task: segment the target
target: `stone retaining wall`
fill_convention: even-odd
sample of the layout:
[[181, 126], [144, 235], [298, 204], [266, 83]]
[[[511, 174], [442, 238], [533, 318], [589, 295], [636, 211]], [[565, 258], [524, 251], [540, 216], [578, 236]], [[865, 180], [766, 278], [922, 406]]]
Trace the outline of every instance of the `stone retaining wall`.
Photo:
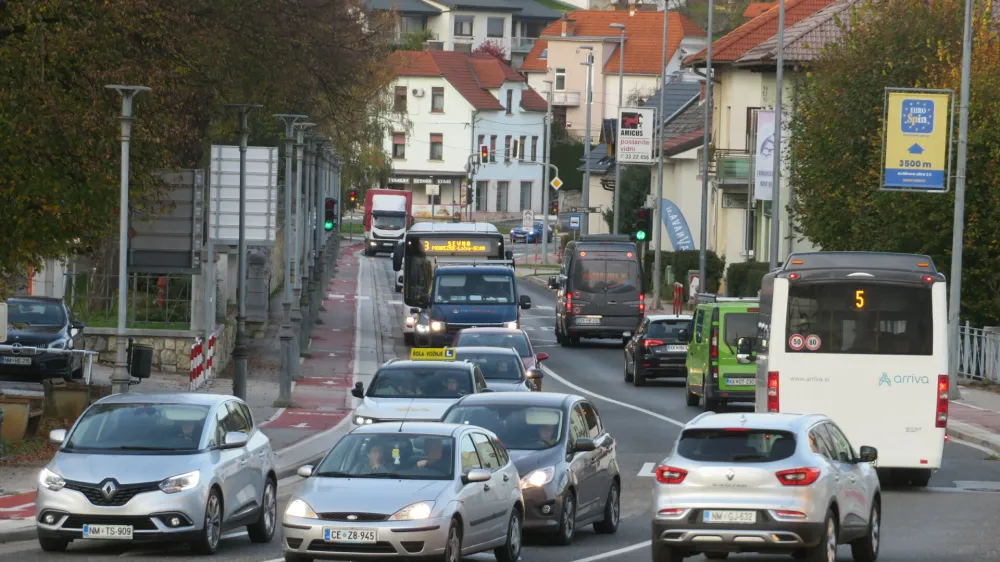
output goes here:
[[[196, 339], [204, 334], [183, 330], [139, 330], [131, 329], [126, 331], [127, 337], [132, 337], [135, 344], [148, 345], [153, 348], [152, 369], [166, 373], [188, 373], [191, 367], [190, 350]], [[115, 360], [117, 337], [113, 328], [86, 328], [84, 335], [85, 349], [98, 352], [97, 363], [113, 365]], [[235, 322], [228, 321], [217, 326], [216, 333], [215, 359], [213, 365], [216, 373], [220, 373], [230, 361], [235, 343]]]

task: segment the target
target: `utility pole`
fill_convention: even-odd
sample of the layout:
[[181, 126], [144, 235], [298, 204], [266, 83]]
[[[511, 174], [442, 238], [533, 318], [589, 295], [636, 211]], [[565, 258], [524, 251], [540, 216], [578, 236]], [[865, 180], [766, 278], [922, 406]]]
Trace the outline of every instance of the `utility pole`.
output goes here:
[[778, 256], [780, 249], [780, 219], [781, 201], [780, 196], [782, 157], [782, 127], [784, 122], [782, 110], [784, 53], [785, 4], [784, 0], [779, 0], [777, 43], [777, 66], [776, 70], [775, 107], [774, 158], [773, 169], [770, 242], [769, 261], [770, 271], [778, 267]]
[[663, 133], [665, 118], [665, 101], [668, 31], [669, 3], [665, 1], [664, 8], [661, 56], [660, 90], [657, 117], [657, 146], [654, 153], [658, 155], [658, 164], [657, 191], [653, 207], [653, 218], [652, 216], [654, 243], [653, 302], [653, 309], [658, 311], [661, 307], [662, 264], [661, 256], [662, 250], [662, 232], [663, 224], [661, 212], [663, 194], [664, 174]]
[[960, 328], [960, 318], [965, 204], [969, 109], [972, 48], [972, 24], [973, 0], [966, 0], [965, 5], [959, 124], [959, 135], [957, 151], [957, 168], [955, 188], [951, 273], [951, 287], [948, 312], [950, 342], [949, 365], [949, 399], [957, 399], [961, 397], [958, 385], [959, 354], [961, 353]]
[[549, 172], [550, 154], [552, 111], [553, 81], [549, 80], [543, 81], [548, 85], [547, 98], [547, 107], [545, 121], [545, 126], [543, 148], [543, 161], [545, 165], [543, 168], [543, 200], [542, 204], [543, 208], [542, 250], [543, 258], [543, 264], [548, 266], [548, 231], [549, 225], [550, 203], [549, 194], [551, 189]]
[[[619, 156], [617, 150], [619, 144], [616, 129], [615, 146], [616, 150], [615, 157], [615, 182], [613, 204], [613, 225], [612, 234], [619, 234], [620, 214], [620, 197], [621, 189], [620, 185], [621, 173], [621, 168]], [[617, 127], [619, 130], [621, 126], [618, 122], [621, 118], [623, 102], [623, 84], [625, 25], [626, 24], [614, 23], [609, 26], [620, 30], [619, 60], [619, 73], [618, 102], [616, 120]], [[666, 19], [666, 10], [664, 18]]]
[[126, 341], [127, 295], [127, 270], [129, 213], [129, 178], [130, 142], [132, 122], [132, 104], [135, 96], [144, 91], [151, 91], [150, 87], [125, 85], [107, 85], [106, 88], [115, 90], [121, 95], [122, 109], [120, 117], [121, 164], [120, 181], [118, 296], [118, 307], [116, 337], [116, 356], [112, 378], [113, 393], [128, 393], [131, 377], [128, 370]]
[[233, 394], [240, 399], [246, 400], [248, 372], [248, 358], [246, 316], [246, 287], [247, 265], [246, 228], [246, 156], [249, 133], [248, 114], [250, 110], [263, 107], [259, 104], [226, 104], [226, 108], [233, 108], [238, 111], [239, 121], [240, 181], [238, 256], [238, 283], [237, 298], [238, 302], [237, 327], [233, 357], [235, 361], [235, 371], [233, 381]]
[[582, 190], [582, 203], [588, 212], [583, 213], [581, 229], [584, 234], [589, 234], [589, 215], [590, 165], [591, 139], [592, 85], [592, 73], [594, 61], [593, 50], [591, 46], [582, 46], [580, 48], [588, 51], [587, 61], [579, 63], [587, 67], [586, 96], [586, 120], [584, 165], [585, 169]]
[[[706, 70], [705, 75], [706, 91], [704, 111], [704, 126], [702, 185], [700, 237], [699, 272], [699, 291], [707, 292], [707, 251], [708, 229], [709, 166], [713, 103], [712, 96], [713, 77], [712, 66], [712, 48], [714, 0], [708, 1]], [[783, 5], [784, 0], [779, 0], [779, 4]]]
[[[296, 229], [295, 233], [296, 243], [294, 271], [292, 322], [295, 339], [293, 345], [293, 358], [301, 357], [304, 349], [302, 335], [302, 299], [303, 287], [305, 238], [306, 196], [304, 189], [304, 131], [315, 124], [295, 122], [296, 146]], [[299, 362], [296, 358], [292, 365], [293, 379], [300, 380]]]

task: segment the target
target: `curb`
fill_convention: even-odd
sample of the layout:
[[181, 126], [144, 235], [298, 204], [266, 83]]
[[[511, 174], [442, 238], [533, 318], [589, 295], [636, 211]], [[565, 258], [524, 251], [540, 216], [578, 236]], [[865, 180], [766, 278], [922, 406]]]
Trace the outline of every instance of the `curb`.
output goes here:
[[966, 423], [949, 420], [947, 425], [946, 434], [951, 437], [986, 448], [992, 451], [997, 455], [1000, 455], [1000, 437], [993, 433], [985, 429]]

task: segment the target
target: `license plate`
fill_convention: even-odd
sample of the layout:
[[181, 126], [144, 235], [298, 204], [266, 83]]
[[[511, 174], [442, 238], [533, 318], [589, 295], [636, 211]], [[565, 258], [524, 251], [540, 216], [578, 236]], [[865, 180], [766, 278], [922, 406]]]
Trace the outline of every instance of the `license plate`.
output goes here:
[[4, 364], [13, 365], [31, 365], [32, 363], [31, 358], [25, 357], [16, 357], [4, 356], [0, 358], [0, 363]]
[[377, 530], [351, 529], [324, 528], [324, 540], [328, 542], [353, 543], [362, 544], [369, 544], [377, 542]]
[[756, 523], [756, 512], [752, 511], [705, 511], [703, 517], [703, 522], [708, 523], [746, 524], [752, 524]]
[[667, 351], [672, 352], [687, 352], [687, 346], [685, 345], [670, 345], [668, 346], [667, 347]]
[[82, 538], [87, 539], [116, 540], [131, 540], [133, 537], [133, 527], [129, 525], [94, 525], [84, 524], [82, 531]]
[[727, 378], [726, 382], [728, 386], [755, 386], [756, 383], [755, 378]]
[[600, 318], [584, 317], [576, 317], [575, 323], [579, 325], [596, 325], [600, 324]]

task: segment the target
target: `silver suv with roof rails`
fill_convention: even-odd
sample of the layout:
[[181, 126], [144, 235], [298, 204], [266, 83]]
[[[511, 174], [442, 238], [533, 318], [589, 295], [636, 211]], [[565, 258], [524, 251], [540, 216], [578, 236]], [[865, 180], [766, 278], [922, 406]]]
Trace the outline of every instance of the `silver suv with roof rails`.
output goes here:
[[691, 420], [682, 431], [672, 453], [657, 466], [652, 519], [652, 562], [676, 562], [700, 553], [709, 559], [724, 559], [731, 553], [787, 554], [811, 562], [835, 562], [838, 544], [849, 544], [856, 562], [877, 561], [881, 536], [881, 490], [876, 470], [877, 450], [863, 445], [857, 454], [839, 427], [827, 416], [770, 413], [722, 414], [707, 412]]

